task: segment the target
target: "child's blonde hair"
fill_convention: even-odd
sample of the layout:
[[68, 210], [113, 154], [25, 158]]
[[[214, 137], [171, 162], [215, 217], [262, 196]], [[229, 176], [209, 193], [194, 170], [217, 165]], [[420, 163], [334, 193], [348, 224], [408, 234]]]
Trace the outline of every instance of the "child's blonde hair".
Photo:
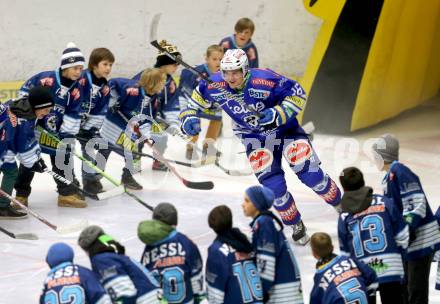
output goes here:
[[142, 73], [139, 81], [139, 85], [144, 88], [147, 93], [151, 95], [155, 93], [161, 89], [160, 87], [163, 87], [166, 81], [166, 74], [161, 71], [160, 69], [156, 68], [146, 68]]
[[215, 44], [211, 45], [207, 48], [206, 54], [206, 57], [210, 57], [210, 55], [214, 52], [218, 52], [223, 54], [224, 52], [224, 48], [222, 46]]
[[324, 258], [332, 254], [333, 252], [333, 247], [331, 237], [327, 233], [321, 232], [317, 232], [312, 235], [311, 240], [310, 242], [313, 253], [320, 258]]
[[248, 29], [252, 32], [250, 33], [253, 34], [255, 30], [255, 25], [251, 19], [245, 17], [240, 19], [236, 22], [236, 23], [234, 28], [235, 32], [239, 33], [244, 31], [244, 30]]

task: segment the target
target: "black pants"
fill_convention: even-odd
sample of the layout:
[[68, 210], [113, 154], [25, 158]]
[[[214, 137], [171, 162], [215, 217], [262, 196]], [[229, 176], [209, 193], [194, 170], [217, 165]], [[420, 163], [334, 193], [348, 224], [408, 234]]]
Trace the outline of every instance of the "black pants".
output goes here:
[[[16, 182], [14, 186], [17, 196], [28, 197], [31, 192], [31, 184], [34, 177], [35, 173], [28, 168], [20, 164], [20, 165]], [[56, 159], [55, 155], [50, 155], [51, 162], [52, 166], [52, 171], [64, 177], [69, 180], [73, 181], [76, 185], [80, 185], [78, 181], [75, 177], [73, 170], [73, 160], [71, 157], [71, 153], [65, 153], [64, 162], [64, 170], [60, 169], [56, 166]], [[72, 195], [78, 192], [76, 188], [71, 185], [69, 186], [54, 178], [54, 180], [57, 185], [57, 190], [60, 195]], [[66, 171], [70, 171], [72, 174], [65, 174]]]
[[431, 264], [433, 258], [433, 254], [428, 255], [419, 259], [405, 262], [404, 264], [407, 287], [406, 289], [408, 302], [406, 303], [413, 304], [428, 304], [429, 300], [429, 279]]
[[381, 302], [383, 304], [405, 304], [406, 302], [405, 295], [405, 291], [406, 285], [402, 283], [398, 282], [388, 282], [390, 283], [385, 283], [379, 284], [379, 286], [378, 290], [380, 294]]

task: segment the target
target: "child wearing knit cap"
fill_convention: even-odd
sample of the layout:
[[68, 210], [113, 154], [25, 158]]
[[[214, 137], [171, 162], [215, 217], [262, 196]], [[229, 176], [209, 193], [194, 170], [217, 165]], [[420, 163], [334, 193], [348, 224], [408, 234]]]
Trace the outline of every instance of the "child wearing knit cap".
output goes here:
[[439, 226], [434, 216], [423, 189], [419, 177], [411, 170], [399, 160], [399, 140], [394, 136], [390, 134], [384, 134], [373, 144], [373, 148], [376, 164], [379, 170], [387, 172], [382, 182], [384, 190], [384, 196], [391, 198], [394, 202], [409, 226], [410, 240], [407, 252], [407, 262], [405, 262], [405, 271], [409, 303], [428, 303], [429, 293], [429, 275], [434, 252], [440, 249], [440, 239]]
[[252, 186], [245, 191], [244, 200], [242, 206], [245, 215], [254, 219], [250, 225], [252, 228], [252, 244], [256, 253], [257, 266], [262, 282], [265, 303], [278, 303], [285, 299], [289, 299], [290, 304], [303, 303], [300, 273], [296, 260], [294, 256], [293, 247], [286, 239], [283, 232], [283, 223], [269, 210], [272, 206], [275, 198], [273, 191], [264, 186]]
[[81, 233], [78, 239], [78, 244], [89, 256], [93, 271], [97, 274], [106, 289], [112, 298], [113, 303], [130, 304], [159, 304], [161, 292], [158, 283], [151, 273], [136, 261], [125, 255], [125, 248], [121, 244], [105, 233], [101, 227], [92, 225], [84, 229]]
[[106, 291], [99, 281], [98, 277], [89, 269], [73, 263], [74, 253], [71, 247], [65, 243], [55, 243], [49, 248], [46, 259], [47, 263], [51, 269], [47, 276], [44, 283], [44, 287], [41, 295], [39, 303], [64, 303], [64, 299], [75, 299], [75, 303], [82, 304], [90, 303], [101, 304], [111, 304], [112, 302]]
[[[1, 171], [3, 175], [1, 186], [2, 190], [11, 195], [18, 176], [18, 170], [16, 162], [16, 157], [20, 163], [31, 171], [42, 173], [47, 168], [41, 156], [40, 147], [35, 138], [35, 120], [40, 119], [47, 115], [53, 107], [54, 102], [49, 88], [41, 86], [35, 86], [29, 91], [29, 95], [6, 101], [0, 108], [0, 113], [1, 125], [0, 130], [3, 139], [0, 143], [0, 157]], [[0, 197], [0, 219], [17, 219], [27, 217], [23, 210], [16, 211], [19, 207], [12, 203], [5, 197]]]
[[211, 229], [213, 229], [217, 236], [208, 249], [208, 255], [206, 265], [206, 275], [208, 300], [210, 304], [218, 304], [263, 303], [263, 293], [261, 281], [255, 262], [255, 253], [252, 245], [244, 234], [237, 228], [233, 228], [232, 223], [232, 212], [226, 205], [220, 205], [211, 210], [208, 217], [208, 222]]
[[[25, 82], [19, 91], [19, 96], [27, 96], [32, 88], [38, 86], [43, 86], [49, 88], [51, 94], [55, 105], [51, 112], [42, 119], [37, 119], [37, 125], [49, 132], [54, 134], [60, 139], [64, 139], [69, 143], [69, 147], [62, 146], [58, 148], [58, 143], [54, 140], [49, 140], [43, 133], [39, 132], [36, 134], [42, 151], [50, 155], [52, 167], [52, 171], [73, 182], [74, 184], [79, 185], [79, 181], [75, 179], [73, 157], [70, 152], [72, 143], [80, 127], [80, 115], [81, 97], [78, 79], [80, 78], [85, 62], [84, 57], [79, 48], [71, 41], [62, 54], [59, 68], [54, 70], [41, 72], [33, 76]], [[57, 185], [58, 197], [58, 206], [65, 207], [83, 208], [87, 206], [83, 196], [73, 184], [68, 185], [54, 178]], [[22, 164], [19, 169], [17, 180], [15, 185], [16, 193], [16, 199], [27, 205], [28, 198], [31, 192], [31, 183], [33, 179], [34, 173], [28, 166]]]
[[152, 220], [141, 221], [138, 226], [138, 237], [146, 245], [142, 254], [141, 262], [146, 268], [153, 273], [160, 283], [163, 293], [164, 298], [170, 303], [192, 303], [196, 304], [200, 303], [204, 300], [203, 283], [203, 262], [198, 247], [185, 235], [177, 231], [178, 217], [177, 210], [172, 204], [164, 202], [157, 205], [153, 211]]

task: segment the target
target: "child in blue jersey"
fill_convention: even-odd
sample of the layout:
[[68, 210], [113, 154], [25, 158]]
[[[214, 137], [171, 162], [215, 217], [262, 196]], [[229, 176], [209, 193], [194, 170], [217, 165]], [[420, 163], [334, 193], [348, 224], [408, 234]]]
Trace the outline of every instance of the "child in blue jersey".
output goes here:
[[203, 265], [202, 259], [199, 251], [196, 245], [185, 235], [176, 230], [178, 219], [177, 211], [174, 206], [168, 203], [160, 203], [154, 209], [152, 219], [141, 222], [138, 227], [138, 238], [146, 245], [142, 254], [141, 262], [148, 270], [154, 274], [160, 283], [163, 290], [163, 294], [168, 303], [199, 303], [204, 299], [203, 286], [203, 275], [202, 271]]
[[64, 243], [55, 243], [49, 249], [47, 254], [46, 261], [51, 269], [45, 281], [39, 304], [70, 303], [73, 299], [75, 304], [111, 304], [112, 302], [105, 289], [104, 289], [95, 273], [84, 267], [73, 263], [74, 253], [71, 247]]
[[271, 189], [275, 194], [274, 206], [280, 215], [284, 224], [293, 227], [292, 239], [303, 246], [308, 242], [309, 238], [299, 212], [296, 207], [292, 194], [288, 191], [282, 161], [283, 156], [291, 168], [302, 182], [322, 198], [325, 202], [333, 207], [337, 208], [340, 200], [340, 191], [335, 182], [320, 167], [320, 161], [312, 146], [307, 134], [300, 126], [296, 117], [304, 108], [306, 101], [306, 95], [300, 84], [294, 81], [267, 69], [249, 69], [248, 60], [242, 49], [227, 50], [221, 61], [221, 71], [214, 74], [210, 77], [217, 87], [202, 80], [193, 92], [189, 106], [180, 113], [182, 131], [190, 136], [194, 136], [200, 133], [200, 119], [197, 115], [197, 110], [214, 109], [222, 109], [231, 117], [233, 124], [233, 131], [241, 140], [246, 149], [247, 156], [256, 176], [261, 184]]
[[[94, 142], [90, 142], [90, 140], [95, 140], [100, 137], [99, 130], [100, 130], [107, 112], [110, 96], [110, 88], [107, 81], [112, 69], [112, 66], [115, 60], [113, 53], [106, 48], [96, 48], [91, 52], [88, 65], [88, 69], [83, 72], [79, 81], [81, 88], [81, 95], [82, 99], [81, 108], [81, 117], [82, 117], [80, 129], [77, 137], [80, 141], [83, 155], [87, 160], [94, 162], [96, 158], [94, 150], [95, 146]], [[85, 191], [93, 195], [101, 192], [103, 188], [100, 182], [100, 176], [92, 169], [83, 163], [82, 177], [83, 181], [83, 187]]]
[[[115, 150], [115, 152], [125, 157], [125, 166], [123, 170], [121, 182], [126, 188], [136, 190], [141, 190], [142, 186], [131, 175], [138, 171], [134, 168], [132, 151], [138, 151], [138, 139], [142, 137], [144, 140], [151, 138], [151, 130], [152, 118], [154, 118], [157, 112], [158, 99], [157, 94], [162, 91], [165, 84], [166, 76], [159, 69], [153, 68], [148, 68], [142, 74], [139, 81], [125, 78], [115, 78], [110, 80], [111, 94], [109, 109], [104, 120], [101, 132], [102, 138], [110, 143], [108, 144], [119, 146], [120, 149], [125, 149], [124, 154], [119, 151]], [[103, 161], [98, 161], [97, 165], [103, 170], [112, 149], [109, 146], [108, 149], [99, 149], [98, 152], [103, 157]]]
[[[180, 109], [176, 83], [172, 76], [176, 71], [178, 67], [178, 63], [164, 53], [159, 52], [154, 67], [159, 69], [167, 76], [165, 85], [159, 96], [159, 101], [157, 111], [157, 116], [165, 120], [169, 127], [167, 128], [162, 124], [152, 124], [152, 133], [151, 133], [155, 148], [163, 155], [167, 147], [167, 135], [164, 131], [166, 128], [168, 133], [173, 134], [179, 130], [179, 115]], [[181, 56], [181, 53], [178, 51], [176, 46], [169, 43], [165, 40], [159, 42], [160, 46], [168, 50], [172, 54], [176, 56]], [[163, 163], [156, 159], [152, 163], [152, 169], [158, 171], [167, 171], [168, 169]], [[134, 80], [139, 80], [142, 72], [140, 72], [133, 77]], [[142, 146], [140, 148], [141, 151]]]
[[[42, 173], [47, 168], [41, 156], [40, 147], [35, 137], [34, 128], [36, 119], [40, 119], [47, 115], [53, 107], [54, 102], [49, 88], [41, 86], [35, 86], [30, 90], [28, 95], [17, 99], [6, 101], [5, 106], [8, 118], [3, 125], [6, 130], [0, 142], [3, 151], [2, 156], [2, 165], [1, 170], [3, 174], [1, 189], [11, 195], [18, 173], [15, 157], [17, 157], [22, 167], [31, 172], [37, 172]], [[0, 197], [0, 205], [4, 208], [0, 213], [1, 218], [20, 218], [25, 216], [22, 209], [20, 213], [15, 211], [14, 208], [19, 209], [18, 205], [12, 204], [12, 209], [8, 199]], [[6, 146], [8, 142], [8, 150], [3, 150]]]
[[255, 262], [255, 253], [252, 245], [244, 234], [237, 228], [232, 228], [232, 212], [226, 205], [216, 206], [209, 214], [208, 219], [209, 226], [213, 229], [217, 236], [208, 249], [208, 254], [206, 265], [207, 296], [210, 304], [220, 304], [263, 303], [263, 293], [261, 280]]
[[226, 37], [220, 41], [219, 45], [223, 47], [225, 51], [229, 49], [242, 49], [246, 54], [249, 60], [249, 66], [252, 68], [259, 68], [258, 54], [257, 49], [255, 45], [251, 39], [255, 31], [255, 25], [251, 19], [247, 18], [240, 18], [236, 23], [234, 29], [235, 33], [233, 35]]
[[[208, 110], [202, 111], [198, 111], [197, 115], [202, 118], [209, 119], [209, 125], [203, 142], [202, 159], [206, 159], [210, 151], [215, 149], [213, 146], [219, 135], [222, 124], [221, 110], [219, 109], [212, 111]], [[189, 70], [184, 68], [181, 73], [178, 91], [180, 108], [183, 109], [188, 107], [188, 103], [190, 103], [192, 91], [196, 88], [201, 78]], [[220, 62], [224, 54], [222, 46], [217, 45], [212, 45], [207, 48], [205, 59], [206, 63], [196, 66], [195, 69], [207, 77], [209, 77], [214, 73], [218, 72], [220, 68]], [[191, 138], [192, 144], [187, 144], [186, 157], [189, 160], [198, 158], [197, 154], [194, 150], [194, 145], [198, 139], [197, 135]]]
[[375, 294], [377, 286], [377, 276], [373, 269], [358, 260], [342, 255], [337, 255], [333, 253], [333, 245], [330, 237], [327, 233], [319, 232], [313, 234], [311, 238], [311, 247], [313, 255], [318, 261], [316, 265], [316, 272], [314, 278], [314, 284], [310, 296], [310, 304], [344, 304], [348, 303], [369, 304], [376, 304], [376, 299]]
[[381, 195], [373, 195], [373, 188], [365, 186], [362, 172], [358, 168], [350, 167], [343, 170], [340, 176], [340, 181], [344, 191], [341, 201], [342, 212], [339, 218], [338, 227], [339, 242], [341, 253], [350, 256], [363, 262], [369, 266], [377, 273], [381, 303], [406, 303], [404, 296], [406, 286], [404, 282], [404, 270], [402, 256], [408, 247], [409, 235], [408, 227], [397, 207], [392, 200]]
[[114, 303], [129, 304], [160, 304], [159, 296], [161, 292], [158, 283], [150, 272], [137, 262], [125, 255], [125, 248], [118, 242], [104, 232], [101, 227], [92, 225], [84, 229], [81, 233], [78, 239], [79, 246], [84, 249], [90, 258], [92, 269], [98, 276]]
[[252, 228], [252, 244], [256, 253], [256, 258], [257, 266], [262, 282], [265, 303], [270, 303], [274, 304], [283, 303], [290, 304], [303, 303], [300, 273], [293, 251], [293, 247], [286, 239], [283, 232], [283, 223], [269, 210], [273, 205], [275, 197], [273, 192], [269, 188], [262, 186], [253, 186], [246, 189], [242, 206], [245, 215], [254, 218], [250, 225]]
[[[80, 50], [71, 41], [63, 52], [61, 59], [60, 67], [53, 71], [47, 71], [36, 74], [26, 81], [18, 93], [22, 96], [28, 95], [31, 88], [37, 86], [44, 86], [50, 89], [55, 105], [51, 112], [42, 119], [37, 120], [37, 124], [49, 132], [54, 133], [61, 139], [65, 139], [69, 143], [68, 147], [64, 146], [57, 148], [57, 142], [47, 137], [44, 133], [36, 132], [42, 152], [49, 154], [50, 156], [53, 171], [78, 185], [74, 172], [73, 155], [69, 152], [72, 148], [71, 145], [80, 127], [80, 117], [81, 95], [78, 80], [84, 67], [84, 57]], [[58, 195], [58, 206], [65, 207], [83, 208], [87, 206], [82, 195], [74, 185], [68, 185], [54, 178], [57, 185]], [[15, 186], [17, 199], [26, 203], [31, 191], [31, 183], [34, 175], [33, 172], [24, 166], [20, 166], [19, 172]]]
[[409, 303], [428, 303], [429, 295], [429, 274], [434, 253], [440, 248], [440, 239], [439, 226], [428, 202], [420, 181], [419, 177], [405, 165], [399, 161], [399, 142], [397, 138], [390, 134], [385, 134], [380, 137], [373, 146], [373, 150], [375, 153], [378, 169], [387, 172], [382, 182], [384, 189], [384, 196], [391, 198], [409, 226], [410, 241], [407, 251], [407, 262], [405, 262], [405, 270], [407, 285]]

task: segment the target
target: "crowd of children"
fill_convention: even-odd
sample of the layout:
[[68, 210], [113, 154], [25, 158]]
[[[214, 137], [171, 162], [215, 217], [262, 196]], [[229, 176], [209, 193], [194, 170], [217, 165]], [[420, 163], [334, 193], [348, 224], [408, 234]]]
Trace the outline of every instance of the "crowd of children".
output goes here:
[[[252, 234], [249, 238], [233, 225], [233, 214], [226, 205], [217, 206], [209, 213], [208, 224], [217, 236], [209, 248], [205, 267], [197, 246], [184, 234], [177, 230], [178, 220], [177, 209], [170, 203], [161, 203], [154, 208], [152, 219], [138, 223], [138, 237], [146, 245], [139, 261], [126, 256], [124, 246], [97, 226], [88, 226], [79, 236], [78, 243], [91, 259], [92, 271], [75, 264], [73, 249], [66, 244], [58, 242], [49, 248], [46, 261], [51, 269], [45, 281], [40, 303], [66, 303], [74, 298], [77, 303], [249, 303], [303, 303], [300, 271], [295, 258], [293, 245], [285, 238], [284, 225], [293, 226], [293, 240], [302, 245], [310, 242], [303, 221], [285, 182], [281, 161], [283, 155], [292, 169], [303, 182], [339, 212], [338, 231], [340, 255], [335, 254], [330, 236], [322, 232], [313, 233], [310, 241], [313, 256], [318, 260], [309, 303], [375, 303], [377, 290], [383, 303], [428, 303], [429, 274], [435, 251], [440, 249], [439, 225], [429, 205], [417, 175], [399, 161], [399, 141], [387, 133], [373, 146], [379, 169], [385, 171], [383, 195], [374, 194], [371, 187], [366, 186], [361, 171], [353, 167], [344, 169], [339, 180], [344, 191], [343, 195], [336, 184], [320, 167], [320, 162], [305, 131], [299, 126], [296, 116], [305, 106], [305, 92], [298, 83], [270, 70], [258, 69], [258, 52], [251, 39], [256, 27], [250, 19], [242, 18], [237, 22], [234, 34], [207, 48], [205, 63], [194, 68], [220, 85], [223, 91], [184, 69], [178, 87], [173, 78], [179, 64], [170, 55], [183, 58], [176, 46], [161, 40], [160, 46], [167, 52], [160, 52], [153, 67], [143, 70], [132, 78], [109, 78], [116, 57], [106, 48], [93, 49], [89, 59], [88, 69], [84, 70], [85, 57], [73, 43], [68, 44], [62, 55], [59, 67], [53, 71], [44, 71], [29, 78], [20, 89], [20, 97], [0, 106], [0, 163], [3, 176], [1, 189], [10, 195], [15, 187], [17, 200], [27, 206], [34, 173], [51, 172], [73, 182], [68, 184], [54, 177], [59, 195], [57, 206], [83, 208], [87, 206], [83, 192], [94, 195], [102, 191], [101, 176], [85, 163], [82, 170], [82, 191], [73, 169], [73, 147], [75, 138], [80, 142], [83, 154], [93, 165], [104, 171], [110, 152], [116, 152], [126, 159], [121, 182], [126, 188], [138, 190], [143, 188], [133, 177], [143, 144], [137, 140], [144, 137], [155, 143], [155, 158], [166, 151], [168, 133], [183, 132], [193, 137], [186, 149], [186, 156], [190, 161], [199, 157], [194, 147], [200, 132], [200, 117], [211, 120], [200, 157], [206, 158], [209, 153], [220, 154], [213, 145], [221, 130], [221, 109], [234, 119], [234, 130], [246, 147], [248, 158], [261, 185], [247, 188], [242, 206], [244, 214], [251, 219]], [[5, 199], [0, 198], [0, 219], [25, 218], [25, 213]], [[41, 156], [41, 152], [49, 154], [53, 170], [48, 169]], [[154, 160], [152, 170], [168, 170], [164, 163]], [[272, 137], [283, 140], [283, 144], [266, 148]], [[270, 211], [272, 207], [278, 211], [280, 218]], [[242, 106], [243, 99], [252, 107]], [[257, 140], [262, 147], [253, 146]]]

